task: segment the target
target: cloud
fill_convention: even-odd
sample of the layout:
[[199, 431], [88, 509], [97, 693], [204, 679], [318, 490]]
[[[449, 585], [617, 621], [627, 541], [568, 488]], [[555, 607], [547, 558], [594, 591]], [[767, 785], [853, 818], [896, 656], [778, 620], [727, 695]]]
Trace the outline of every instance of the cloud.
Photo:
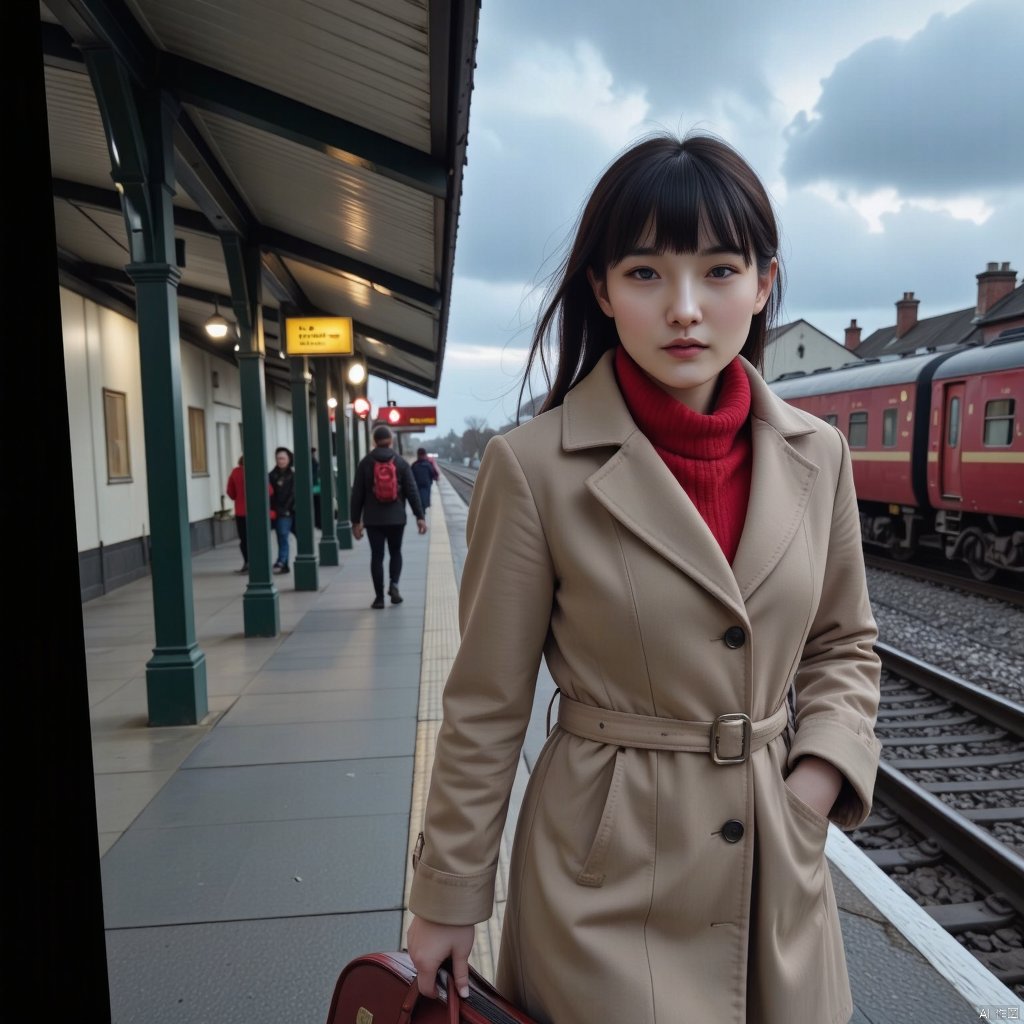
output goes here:
[[856, 202], [891, 188], [902, 198], [964, 200], [1024, 183], [1024, 133], [1021, 129], [1020, 104], [1024, 75], [1020, 55], [1024, 50], [1024, 10], [1018, 0], [981, 0], [951, 15], [935, 15], [910, 39], [880, 38], [864, 44], [838, 64], [822, 85], [822, 93], [812, 112], [800, 111], [787, 128], [788, 146], [783, 170], [790, 185], [828, 182]]

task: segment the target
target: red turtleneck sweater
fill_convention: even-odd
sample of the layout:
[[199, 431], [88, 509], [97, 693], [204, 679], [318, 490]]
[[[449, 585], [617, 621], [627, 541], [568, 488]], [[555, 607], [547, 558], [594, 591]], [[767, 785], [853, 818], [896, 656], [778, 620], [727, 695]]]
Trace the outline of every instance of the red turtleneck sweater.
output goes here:
[[744, 525], [751, 481], [752, 453], [749, 419], [751, 396], [746, 374], [738, 359], [734, 359], [721, 373], [719, 391], [713, 412], [706, 415], [695, 412], [654, 384], [620, 345], [615, 351], [615, 369], [620, 389], [633, 418], [685, 491], [705, 521], [731, 564], [735, 556]]

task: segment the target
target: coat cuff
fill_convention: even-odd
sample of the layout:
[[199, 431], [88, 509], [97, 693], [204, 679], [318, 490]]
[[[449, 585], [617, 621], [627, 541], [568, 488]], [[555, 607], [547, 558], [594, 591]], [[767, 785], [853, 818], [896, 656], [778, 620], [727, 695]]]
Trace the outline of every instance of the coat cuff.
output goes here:
[[482, 872], [470, 875], [460, 875], [441, 871], [426, 864], [420, 859], [415, 866], [408, 909], [416, 915], [434, 923], [449, 925], [469, 925], [488, 920], [492, 916], [497, 864]]
[[855, 732], [840, 722], [812, 718], [801, 723], [794, 735], [787, 762], [789, 769], [793, 769], [802, 757], [814, 756], [830, 763], [843, 774], [843, 783], [839, 794], [828, 816], [840, 829], [851, 830], [860, 825], [870, 814], [881, 746], [870, 727], [862, 721]]

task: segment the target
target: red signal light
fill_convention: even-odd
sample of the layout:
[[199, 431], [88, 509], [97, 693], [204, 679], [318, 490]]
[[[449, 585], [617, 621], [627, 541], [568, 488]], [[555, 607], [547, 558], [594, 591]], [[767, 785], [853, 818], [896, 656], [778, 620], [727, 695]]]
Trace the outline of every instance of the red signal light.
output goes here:
[[354, 399], [353, 404], [353, 410], [360, 419], [366, 419], [370, 411], [370, 401], [365, 397], [359, 396]]

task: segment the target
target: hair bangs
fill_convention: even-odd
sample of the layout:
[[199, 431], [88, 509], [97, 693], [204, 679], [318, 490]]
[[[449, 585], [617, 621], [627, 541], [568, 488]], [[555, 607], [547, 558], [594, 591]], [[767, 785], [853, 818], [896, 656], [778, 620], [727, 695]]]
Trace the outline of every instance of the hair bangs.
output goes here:
[[660, 252], [694, 253], [704, 248], [721, 247], [738, 252], [749, 265], [753, 250], [752, 211], [742, 191], [687, 152], [677, 152], [625, 182], [609, 214], [600, 257], [601, 265], [593, 268], [599, 274], [633, 252], [650, 249]]

